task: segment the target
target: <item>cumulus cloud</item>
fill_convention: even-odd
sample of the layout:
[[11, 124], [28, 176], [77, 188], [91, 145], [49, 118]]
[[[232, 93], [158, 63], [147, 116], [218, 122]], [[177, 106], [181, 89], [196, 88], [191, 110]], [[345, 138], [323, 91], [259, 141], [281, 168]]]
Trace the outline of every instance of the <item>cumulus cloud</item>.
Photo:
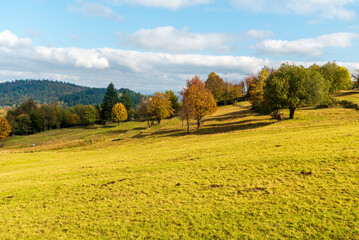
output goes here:
[[110, 2], [119, 4], [140, 5], [151, 7], [159, 7], [171, 9], [175, 9], [201, 4], [207, 4], [212, 2], [212, 0], [110, 0]]
[[91, 17], [102, 17], [115, 21], [121, 21], [122, 17], [115, 13], [111, 8], [104, 5], [98, 3], [94, 3], [81, 0], [78, 0], [76, 5], [74, 6], [69, 6], [68, 9], [71, 12], [81, 12], [84, 16]]
[[353, 6], [358, 5], [359, 1], [357, 0], [230, 0], [236, 7], [240, 9], [249, 10], [255, 12], [272, 12], [282, 14], [291, 14], [293, 13], [302, 15], [317, 14], [321, 18], [334, 19], [336, 18], [344, 20], [351, 20], [356, 16], [356, 12], [353, 10]]
[[12, 33], [8, 30], [4, 30], [3, 32], [0, 32], [0, 48], [1, 46], [6, 47], [28, 47], [32, 45], [32, 41], [28, 38], [20, 38], [16, 35]]
[[266, 40], [256, 45], [257, 49], [267, 54], [278, 55], [290, 55], [297, 54], [295, 55], [314, 56], [318, 56], [322, 54], [325, 48], [330, 47], [343, 48], [347, 48], [352, 46], [352, 40], [359, 38], [359, 34], [345, 32], [343, 33], [336, 33], [323, 35], [315, 38], [309, 38], [296, 40], [292, 41], [284, 40]]
[[128, 46], [136, 49], [140, 49], [156, 51], [177, 52], [206, 51], [223, 52], [227, 52], [231, 50], [230, 44], [233, 40], [234, 36], [229, 34], [213, 33], [200, 34], [198, 33], [192, 33], [187, 29], [178, 30], [171, 26], [166, 26], [162, 27], [158, 27], [153, 29], [142, 29], [132, 34], [122, 33], [118, 33], [119, 38]]
[[96, 49], [91, 49], [65, 48], [58, 48], [40, 47], [36, 47], [36, 51], [43, 60], [66, 64], [73, 64], [77, 67], [91, 68], [100, 69], [104, 69], [109, 67], [109, 61], [104, 57], [100, 56], [100, 51]]

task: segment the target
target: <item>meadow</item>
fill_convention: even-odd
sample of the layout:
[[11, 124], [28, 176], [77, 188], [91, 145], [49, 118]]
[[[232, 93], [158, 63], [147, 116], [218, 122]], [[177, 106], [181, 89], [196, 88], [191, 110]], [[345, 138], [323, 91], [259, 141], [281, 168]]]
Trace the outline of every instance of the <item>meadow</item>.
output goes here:
[[248, 103], [242, 103], [237, 106], [224, 106], [211, 116], [206, 117], [203, 128], [196, 130], [194, 121], [189, 136], [178, 118], [163, 120], [160, 125], [148, 128], [146, 122], [128, 122], [114, 125], [54, 130], [30, 136], [16, 136], [7, 141], [0, 151], [0, 239], [26, 238], [33, 239], [187, 239], [327, 239], [359, 239], [359, 111], [337, 107], [322, 109], [309, 108], [298, 110], [294, 120], [276, 121], [265, 115], [259, 115], [251, 111]]

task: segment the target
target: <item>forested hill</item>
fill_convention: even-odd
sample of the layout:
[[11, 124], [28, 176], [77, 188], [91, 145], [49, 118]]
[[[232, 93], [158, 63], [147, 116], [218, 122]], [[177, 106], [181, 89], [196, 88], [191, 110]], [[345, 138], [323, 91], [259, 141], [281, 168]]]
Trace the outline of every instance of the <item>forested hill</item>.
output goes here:
[[[31, 99], [40, 104], [51, 103], [58, 101], [64, 102], [65, 105], [70, 106], [79, 104], [90, 105], [88, 104], [95, 105], [101, 103], [105, 92], [105, 88], [91, 88], [63, 82], [46, 80], [18, 80], [10, 82], [0, 83], [0, 107], [18, 105], [29, 99]], [[122, 93], [128, 90], [128, 94], [132, 99], [135, 105], [138, 104], [141, 98], [141, 94], [128, 89], [121, 88], [118, 93]]]

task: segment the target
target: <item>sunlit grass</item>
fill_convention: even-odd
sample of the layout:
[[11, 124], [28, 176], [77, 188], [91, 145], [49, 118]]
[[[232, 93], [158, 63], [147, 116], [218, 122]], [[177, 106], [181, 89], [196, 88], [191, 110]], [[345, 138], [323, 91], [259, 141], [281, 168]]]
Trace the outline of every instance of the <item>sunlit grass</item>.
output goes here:
[[191, 135], [186, 135], [179, 119], [164, 120], [161, 125], [147, 128], [147, 122], [130, 122], [106, 127], [100, 126], [55, 130], [31, 136], [16, 137], [5, 143], [0, 156], [0, 238], [86, 238], [111, 238], [126, 239], [131, 238], [190, 239], [283, 238], [312, 239], [316, 238], [359, 239], [359, 111], [340, 108], [297, 110], [295, 119], [278, 122], [250, 111], [247, 104], [240, 107], [229, 106], [221, 107], [215, 115], [206, 118], [202, 129], [196, 130], [194, 122], [191, 128]]
[[359, 92], [358, 90], [356, 91], [341, 91], [337, 93], [334, 95], [334, 99], [335, 99], [339, 101], [345, 100], [356, 104], [359, 104]]

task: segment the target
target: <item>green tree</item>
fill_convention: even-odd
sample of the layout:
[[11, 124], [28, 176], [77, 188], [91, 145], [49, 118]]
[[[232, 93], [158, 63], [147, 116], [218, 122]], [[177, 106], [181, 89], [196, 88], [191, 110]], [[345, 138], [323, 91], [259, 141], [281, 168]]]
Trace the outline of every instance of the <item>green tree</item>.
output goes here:
[[288, 108], [290, 112], [290, 119], [293, 119], [295, 111], [298, 107], [314, 105], [324, 100], [328, 95], [329, 86], [320, 73], [307, 69], [302, 66], [298, 66], [286, 64], [283, 64], [278, 70], [271, 73], [268, 77], [265, 83], [266, 85], [264, 91], [264, 101], [272, 111], [277, 111], [281, 109]]
[[178, 111], [180, 108], [179, 101], [178, 103], [179, 97], [171, 90], [167, 90], [165, 93], [168, 97], [171, 102], [172, 108], [175, 111], [173, 112], [178, 112]]
[[111, 119], [111, 115], [112, 109], [115, 104], [119, 102], [118, 93], [115, 88], [113, 84], [114, 83], [110, 83], [106, 90], [103, 101], [101, 105], [101, 119], [104, 121], [110, 121]]
[[119, 122], [126, 120], [127, 120], [128, 116], [127, 111], [125, 107], [122, 103], [119, 103], [115, 104], [112, 110], [111, 116], [111, 120], [114, 122], [117, 122], [119, 126]]
[[149, 114], [155, 116], [155, 117], [157, 121], [159, 125], [161, 121], [161, 120], [168, 117], [173, 113], [172, 104], [167, 94], [163, 93], [156, 92], [154, 96], [150, 99], [149, 105], [147, 109], [148, 109]]
[[205, 87], [213, 94], [214, 98], [217, 103], [222, 102], [226, 100], [226, 95], [227, 85], [222, 78], [217, 75], [217, 74], [213, 72], [211, 73], [210, 73], [205, 83]]
[[132, 110], [133, 108], [133, 101], [129, 94], [127, 90], [125, 90], [122, 94], [120, 98], [119, 97], [119, 102], [123, 104], [127, 111], [128, 119], [134, 117], [134, 114]]
[[43, 125], [43, 130], [45, 131], [53, 129], [51, 128], [56, 128], [57, 124], [58, 117], [56, 109], [57, 108], [53, 105], [42, 105], [39, 109], [39, 113], [42, 119]]
[[324, 65], [320, 68], [320, 72], [323, 76], [326, 81], [330, 84], [330, 87], [329, 92], [332, 93], [336, 91], [349, 89], [352, 88], [352, 83], [350, 73], [345, 67], [339, 66], [334, 62], [328, 62], [328, 63]]
[[83, 108], [80, 116], [81, 120], [81, 122], [87, 125], [92, 124], [94, 124], [97, 120], [97, 113], [98, 115], [96, 108], [91, 105], [86, 105], [88, 106], [84, 106], [84, 108]]
[[1, 147], [3, 142], [6, 141], [6, 140], [11, 132], [11, 127], [7, 120], [5, 118], [1, 117], [0, 118], [0, 147]]

